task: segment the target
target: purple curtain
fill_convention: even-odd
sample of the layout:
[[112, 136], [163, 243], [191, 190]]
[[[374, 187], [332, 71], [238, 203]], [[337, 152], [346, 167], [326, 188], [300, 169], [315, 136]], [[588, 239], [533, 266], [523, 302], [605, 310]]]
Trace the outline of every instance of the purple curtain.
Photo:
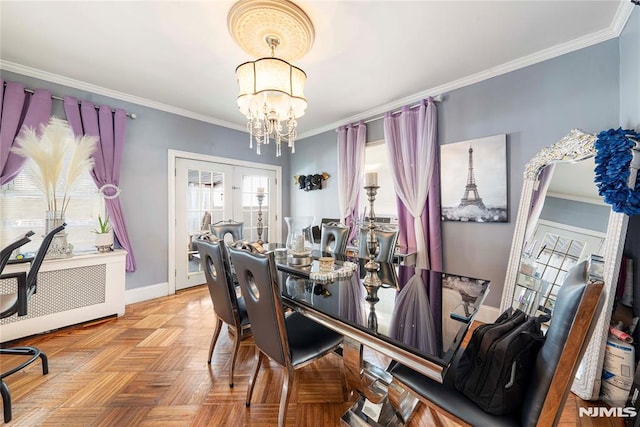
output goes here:
[[64, 97], [64, 108], [69, 122], [73, 131], [76, 136], [88, 135], [98, 137], [98, 144], [93, 156], [95, 160], [95, 164], [91, 173], [95, 183], [105, 198], [105, 204], [117, 239], [121, 246], [127, 250], [126, 271], [135, 271], [136, 267], [135, 258], [128, 234], [119, 197], [119, 183], [121, 162], [123, 153], [126, 122], [127, 118], [125, 110], [117, 109], [113, 113], [110, 107], [102, 105], [98, 111], [92, 103], [83, 100], [80, 106], [78, 100], [72, 97]]
[[539, 218], [543, 208], [545, 199], [555, 168], [555, 164], [549, 164], [539, 173], [536, 183], [536, 187], [532, 196], [525, 234], [525, 251], [530, 250], [532, 254], [536, 243], [532, 241]]
[[48, 90], [36, 89], [33, 94], [26, 93], [22, 84], [11, 82], [5, 82], [0, 79], [1, 86], [0, 92], [0, 185], [10, 182], [19, 174], [26, 159], [11, 151], [17, 137], [23, 128], [34, 128], [40, 136], [42, 126], [49, 121], [52, 109], [52, 101], [51, 94]]
[[417, 250], [416, 266], [423, 269], [442, 270], [442, 249], [440, 207], [440, 194], [438, 160], [437, 123], [437, 110], [435, 102], [430, 97], [416, 108], [403, 107], [398, 115], [387, 112], [384, 119], [384, 134], [391, 164], [395, 191], [398, 197], [399, 226], [400, 230], [399, 237], [400, 243]]
[[338, 195], [339, 199], [340, 215], [345, 224], [351, 227], [349, 242], [357, 235], [356, 221], [358, 216], [358, 205], [359, 193], [362, 186], [362, 180], [365, 160], [366, 126], [362, 120], [356, 124], [338, 127], [337, 146], [338, 184]]

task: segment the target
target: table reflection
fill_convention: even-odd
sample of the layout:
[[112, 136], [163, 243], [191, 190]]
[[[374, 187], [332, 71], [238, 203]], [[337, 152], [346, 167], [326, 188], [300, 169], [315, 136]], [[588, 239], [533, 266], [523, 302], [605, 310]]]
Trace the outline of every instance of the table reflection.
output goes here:
[[[364, 281], [366, 260], [335, 256], [337, 269], [345, 261], [355, 262], [360, 267], [350, 276], [337, 278], [332, 281], [316, 281], [308, 279], [319, 268], [316, 259], [310, 267], [298, 268], [278, 263], [283, 299], [291, 305], [309, 308], [325, 315], [338, 326], [342, 324], [355, 328], [389, 344], [393, 348], [398, 348], [433, 362], [442, 367], [447, 367], [487, 292], [490, 281], [387, 263], [381, 263], [378, 273], [382, 286], [365, 286]], [[315, 258], [324, 254], [316, 253]]]

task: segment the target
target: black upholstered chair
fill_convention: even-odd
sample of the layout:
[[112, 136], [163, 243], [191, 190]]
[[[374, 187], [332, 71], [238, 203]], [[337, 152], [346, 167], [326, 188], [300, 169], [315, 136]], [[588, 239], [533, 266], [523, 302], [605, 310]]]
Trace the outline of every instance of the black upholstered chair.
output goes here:
[[[378, 243], [378, 251], [376, 255], [376, 261], [383, 262], [392, 262], [398, 237], [398, 231], [374, 230], [375, 236]], [[367, 246], [368, 236], [368, 229], [364, 228], [360, 228], [359, 241], [359, 249], [358, 253], [360, 258], [367, 258], [369, 254]]]
[[342, 341], [341, 335], [324, 327], [296, 312], [291, 313], [285, 317], [282, 306], [279, 287], [276, 278], [276, 270], [273, 253], [256, 254], [240, 249], [228, 248], [235, 267], [251, 322], [257, 354], [257, 359], [247, 392], [246, 406], [249, 406], [259, 370], [265, 355], [286, 369], [279, 409], [278, 426], [284, 426], [295, 370], [330, 352], [338, 347]]
[[434, 381], [398, 363], [391, 370], [394, 380], [389, 389], [391, 402], [396, 401], [397, 391], [408, 387], [433, 412], [443, 412], [462, 425], [485, 426], [549, 426], [556, 425], [560, 417], [568, 393], [598, 317], [604, 299], [602, 282], [588, 283], [586, 261], [572, 269], [568, 274], [558, 294], [550, 325], [546, 335], [546, 340], [537, 357], [530, 384], [526, 392], [523, 405], [520, 411], [508, 416], [497, 416], [486, 413], [453, 387], [455, 376], [455, 366], [448, 371], [443, 384]]
[[211, 364], [213, 352], [224, 321], [234, 334], [234, 346], [229, 371], [229, 386], [233, 388], [234, 369], [241, 340], [251, 335], [250, 325], [243, 297], [236, 296], [236, 290], [232, 280], [227, 251], [222, 239], [213, 241], [200, 240], [196, 242], [213, 306], [217, 319], [216, 327], [212, 337], [209, 350], [208, 363]]
[[210, 229], [211, 233], [215, 235], [219, 239], [225, 240], [228, 233], [231, 237], [231, 241], [234, 242], [243, 239], [243, 222], [237, 222], [233, 220], [229, 219], [230, 220], [217, 222], [214, 224], [210, 225]]
[[346, 250], [349, 235], [350, 231], [350, 227], [338, 224], [336, 225], [332, 225], [322, 224], [321, 226], [320, 249], [321, 251], [339, 254], [344, 254]]
[[[12, 252], [17, 248], [28, 242], [34, 233], [30, 232], [7, 247], [0, 251], [0, 279], [12, 280], [17, 284], [15, 292], [0, 295], [0, 318], [5, 318], [14, 315], [23, 316], [27, 314], [28, 301], [37, 290], [37, 275], [55, 234], [63, 230], [67, 224], [63, 224], [46, 235], [34, 259], [28, 258], [21, 261], [31, 263], [27, 272], [23, 271], [15, 273], [2, 274]], [[43, 375], [48, 374], [48, 358], [38, 348], [29, 346], [20, 347], [0, 348], [0, 355], [23, 356], [29, 357], [26, 361], [0, 374], [0, 392], [3, 402], [4, 419], [5, 423], [9, 422], [12, 418], [11, 394], [4, 379], [9, 376], [20, 371], [40, 359], [42, 364]]]

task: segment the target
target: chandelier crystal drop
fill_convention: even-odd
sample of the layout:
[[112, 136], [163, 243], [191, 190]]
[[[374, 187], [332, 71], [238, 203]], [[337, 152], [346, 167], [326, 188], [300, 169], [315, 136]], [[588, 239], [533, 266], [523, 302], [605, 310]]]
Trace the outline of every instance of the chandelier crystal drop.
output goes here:
[[261, 145], [267, 145], [273, 139], [276, 145], [276, 156], [281, 156], [281, 143], [285, 141], [293, 154], [295, 150], [295, 140], [297, 136], [297, 119], [305, 113], [307, 102], [303, 93], [306, 76], [303, 70], [290, 64], [286, 61], [275, 57], [275, 49], [280, 43], [278, 38], [274, 36], [267, 36], [266, 41], [272, 53], [271, 57], [262, 58], [239, 65], [236, 69], [239, 91], [237, 100], [239, 111], [247, 117], [247, 126], [250, 136], [250, 147], [253, 148], [253, 139], [257, 143], [257, 153], [261, 155]]

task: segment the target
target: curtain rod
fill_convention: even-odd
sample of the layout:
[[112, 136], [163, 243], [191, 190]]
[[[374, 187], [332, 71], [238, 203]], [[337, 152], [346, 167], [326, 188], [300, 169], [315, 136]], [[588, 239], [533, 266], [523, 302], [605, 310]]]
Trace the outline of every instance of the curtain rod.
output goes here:
[[[136, 119], [137, 115], [134, 113], [126, 113], [126, 116], [132, 119]], [[64, 98], [58, 96], [52, 95], [51, 94], [51, 98], [55, 100], [64, 101]], [[34, 90], [26, 88], [23, 88], [25, 92], [33, 94]], [[99, 106], [93, 106], [97, 109], [99, 109]], [[6, 82], [5, 81], [4, 86], [6, 86]], [[110, 111], [115, 112], [113, 109]]]
[[[364, 121], [365, 124], [382, 119], [384, 118], [384, 115], [368, 119]], [[444, 97], [440, 94], [432, 97], [434, 102], [442, 102]], [[422, 104], [419, 103], [414, 105], [409, 106], [409, 109], [412, 109]], [[400, 112], [403, 110], [398, 110], [391, 113], [392, 115]]]
[[[384, 115], [383, 115], [375, 117], [363, 121], [364, 125], [365, 124], [385, 118], [384, 117]], [[434, 102], [442, 102], [443, 100], [443, 96], [444, 95], [441, 94], [437, 95], [432, 97], [432, 98]], [[409, 106], [410, 110], [420, 105], [420, 103], [417, 104]], [[391, 113], [392, 114], [396, 114], [402, 111], [403, 110], [398, 110]], [[338, 132], [338, 130], [336, 127], [336, 132]], [[357, 123], [357, 120], [356, 122], [353, 123]]]
[[[126, 113], [127, 117], [135, 120], [138, 116], [134, 113]], [[60, 101], [64, 101], [64, 98], [58, 96], [52, 95], [51, 94], [52, 99], [58, 100]], [[35, 90], [24, 88], [25, 92], [32, 93], [33, 95], [34, 91]], [[100, 107], [96, 105], [94, 105], [95, 110], [100, 108]], [[115, 112], [113, 109], [110, 111]]]

